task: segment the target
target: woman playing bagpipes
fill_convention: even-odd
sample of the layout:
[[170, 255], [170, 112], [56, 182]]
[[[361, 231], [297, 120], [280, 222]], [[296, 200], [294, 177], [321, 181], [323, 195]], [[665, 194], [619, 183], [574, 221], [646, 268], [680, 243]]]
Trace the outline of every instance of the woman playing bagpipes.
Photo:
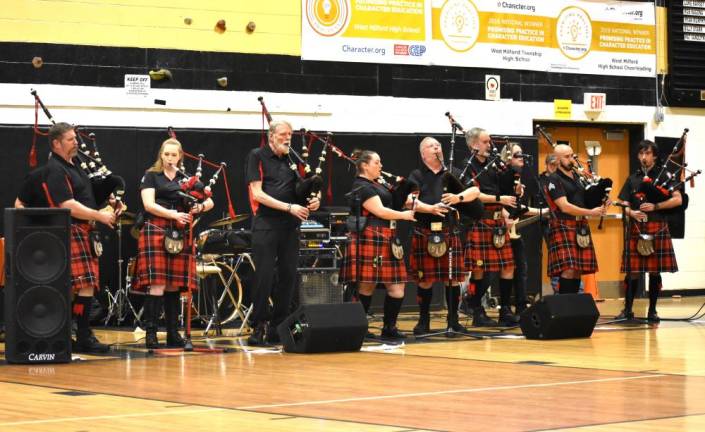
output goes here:
[[203, 195], [201, 183], [201, 192], [197, 192], [197, 186], [193, 179], [177, 168], [182, 164], [184, 154], [180, 142], [174, 138], [170, 138], [162, 143], [158, 156], [154, 164], [145, 172], [140, 185], [141, 198], [145, 212], [145, 222], [140, 231], [137, 256], [135, 289], [145, 292], [143, 321], [146, 329], [146, 347], [150, 349], [158, 347], [157, 324], [161, 310], [160, 301], [163, 297], [167, 337], [167, 347], [184, 347], [184, 341], [178, 331], [178, 321], [180, 294], [181, 290], [197, 289], [196, 266], [187, 232], [195, 215], [211, 210], [214, 204], [211, 198]]

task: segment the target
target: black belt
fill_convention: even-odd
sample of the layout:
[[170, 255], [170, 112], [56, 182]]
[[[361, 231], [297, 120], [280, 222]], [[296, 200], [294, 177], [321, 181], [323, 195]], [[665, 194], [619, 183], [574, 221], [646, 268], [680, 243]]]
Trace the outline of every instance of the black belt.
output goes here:
[[382, 227], [394, 229], [396, 228], [396, 220], [389, 220], [381, 219], [373, 217], [368, 217], [367, 224], [367, 226], [374, 227]]
[[482, 219], [489, 219], [498, 220], [503, 218], [502, 213], [502, 209], [500, 208], [496, 210], [486, 210], [488, 209], [483, 210]]

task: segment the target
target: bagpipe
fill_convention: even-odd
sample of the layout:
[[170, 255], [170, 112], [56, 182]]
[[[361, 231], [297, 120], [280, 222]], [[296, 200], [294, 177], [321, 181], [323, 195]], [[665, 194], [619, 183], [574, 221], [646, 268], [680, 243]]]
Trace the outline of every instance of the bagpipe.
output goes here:
[[[592, 163], [589, 159], [584, 165], [576, 155], [573, 155], [574, 165], [572, 170], [578, 182], [584, 191], [584, 207], [590, 209], [604, 205], [609, 199], [609, 195], [612, 189], [613, 183], [612, 179], [608, 178], [603, 178], [592, 171]], [[540, 125], [536, 125], [536, 130], [552, 147], [556, 147], [551, 138]], [[603, 218], [601, 217], [597, 228], [601, 230]]]
[[[302, 139], [301, 154], [295, 151], [290, 144], [286, 154], [290, 163], [290, 168], [297, 174], [297, 181], [295, 187], [295, 193], [298, 204], [305, 205], [312, 199], [319, 195], [323, 186], [323, 177], [322, 179], [323, 168], [327, 158], [327, 150], [332, 143], [332, 133], [329, 131], [324, 139], [314, 133], [303, 128], [299, 132]], [[308, 159], [314, 141], [320, 141], [323, 145], [315, 169], [311, 169]], [[263, 115], [266, 119], [269, 125], [272, 121], [272, 117], [265, 104], [263, 97], [261, 96], [257, 98], [261, 105]]]
[[[457, 194], [461, 193], [473, 185], [473, 180], [466, 183], [463, 182], [470, 166], [474, 154], [472, 154], [468, 160], [464, 169], [459, 176], [455, 175], [453, 166], [455, 137], [456, 130], [463, 131], [462, 127], [454, 118], [450, 112], [446, 112], [445, 115], [448, 119], [452, 127], [451, 136], [449, 158], [449, 166], [445, 165], [444, 160], [438, 153], [436, 156], [441, 164], [443, 171], [441, 180], [442, 182], [443, 192], [448, 193]], [[484, 205], [478, 199], [468, 202], [460, 202], [454, 205], [461, 217], [476, 220], [481, 219], [484, 211]]]
[[[385, 171], [381, 171], [381, 176], [376, 180], [378, 184], [386, 188], [392, 195], [392, 209], [399, 211], [403, 211], [409, 194], [416, 193], [420, 189], [420, 185], [402, 176], [397, 176], [391, 173]], [[345, 152], [330, 142], [328, 146], [333, 154], [347, 162], [351, 168], [355, 169], [356, 160], [353, 156], [348, 156]]]
[[689, 200], [683, 189], [685, 184], [692, 181], [697, 175], [701, 174], [701, 170], [690, 170], [685, 162], [680, 163], [675, 160], [678, 157], [683, 155], [689, 129], [685, 128], [681, 136], [664, 163], [655, 178], [649, 177], [647, 168], [643, 166], [637, 172], [642, 175], [642, 180], [638, 187], [635, 195], [641, 202], [660, 203], [670, 199], [675, 191], [681, 192], [682, 196], [682, 202], [681, 206], [665, 210], [669, 212], [683, 211], [687, 209]]
[[[125, 190], [125, 180], [121, 177], [111, 172], [103, 162], [97, 147], [96, 137], [94, 133], [85, 134], [79, 126], [73, 126], [79, 146], [79, 150], [74, 160], [75, 165], [79, 167], [84, 172], [91, 182], [95, 200], [99, 208], [104, 206], [108, 201], [113, 194], [118, 208], [122, 206]], [[35, 100], [35, 108], [40, 107], [52, 124], [56, 124], [51, 113], [40, 98], [36, 90], [32, 89], [31, 93]], [[38, 130], [36, 111], [35, 116], [34, 135], [46, 135]], [[91, 142], [92, 151], [91, 151], [83, 138], [87, 138]]]
[[[192, 175], [187, 173], [182, 158], [181, 166], [174, 165], [179, 178], [178, 182], [180, 188], [179, 195], [182, 199], [182, 203], [185, 208], [190, 209], [197, 204], [200, 204], [212, 197], [212, 188], [216, 183], [223, 170], [227, 166], [225, 162], [221, 162], [218, 164], [208, 163], [218, 168], [209, 180], [207, 184], [202, 181], [203, 166], [205, 157], [203, 154], [198, 154], [195, 174]], [[167, 127], [167, 133], [171, 138], [178, 140], [175, 132], [172, 127]], [[194, 156], [184, 152], [184, 155], [193, 158]]]

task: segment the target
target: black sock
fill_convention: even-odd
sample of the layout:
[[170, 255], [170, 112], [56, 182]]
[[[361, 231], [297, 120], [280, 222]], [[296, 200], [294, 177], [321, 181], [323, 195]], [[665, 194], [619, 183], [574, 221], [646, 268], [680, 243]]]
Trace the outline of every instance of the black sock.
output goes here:
[[571, 279], [560, 277], [559, 280], [559, 294], [579, 293], [580, 279]]
[[358, 299], [360, 303], [361, 303], [366, 314], [368, 314], [370, 307], [372, 299], [372, 295], [366, 295], [359, 293], [358, 294]]
[[432, 295], [433, 293], [431, 288], [426, 289], [420, 288], [422, 287], [417, 287], [417, 303], [419, 306], [420, 315], [424, 316], [429, 314], [430, 306], [432, 299]]
[[481, 306], [481, 302], [482, 298], [485, 294], [489, 286], [488, 280], [485, 278], [481, 278], [483, 279], [471, 280], [475, 285], [475, 293], [470, 297], [469, 304], [472, 308], [476, 308]]
[[445, 289], [445, 293], [448, 310], [448, 314], [447, 319], [448, 323], [453, 324], [458, 321], [458, 308], [460, 297], [460, 288], [457, 284], [450, 287], [446, 285]]
[[92, 297], [76, 296], [74, 300], [73, 311], [77, 326], [77, 339], [82, 340], [86, 338], [90, 335], [90, 313], [92, 301]]
[[404, 298], [395, 298], [391, 297], [387, 294], [384, 301], [384, 315], [383, 319], [385, 327], [391, 327], [396, 325], [398, 315], [400, 311], [403, 299]]
[[503, 307], [510, 308], [511, 300], [511, 292], [513, 285], [513, 279], [504, 279], [500, 278], [499, 282], [500, 296], [500, 306]]
[[625, 286], [625, 304], [624, 309], [626, 313], [631, 313], [633, 308], [633, 303], [636, 292], [638, 288], [639, 280], [638, 278], [631, 278], [627, 275], [624, 282]]
[[656, 306], [662, 285], [662, 279], [660, 274], [656, 273], [657, 274], [650, 274], [649, 281], [649, 312], [656, 312]]

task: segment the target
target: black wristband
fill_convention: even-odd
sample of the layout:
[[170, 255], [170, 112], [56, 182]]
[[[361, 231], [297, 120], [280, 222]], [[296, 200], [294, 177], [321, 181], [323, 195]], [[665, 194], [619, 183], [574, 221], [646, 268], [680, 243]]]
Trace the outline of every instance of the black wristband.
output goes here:
[[459, 202], [465, 201], [464, 200], [464, 196], [463, 198], [462, 194], [458, 194]]

